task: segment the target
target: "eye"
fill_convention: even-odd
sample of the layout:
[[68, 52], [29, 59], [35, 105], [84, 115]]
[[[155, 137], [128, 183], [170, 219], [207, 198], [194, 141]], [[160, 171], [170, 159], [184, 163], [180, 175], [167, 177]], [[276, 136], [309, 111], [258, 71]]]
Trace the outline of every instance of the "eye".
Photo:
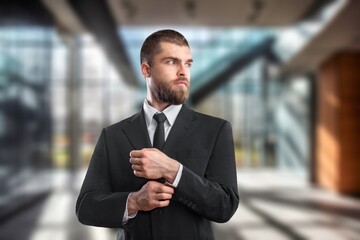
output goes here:
[[192, 64], [193, 63], [189, 62], [185, 64], [189, 69], [192, 65]]
[[172, 65], [176, 63], [175, 62], [174, 60], [168, 60], [167, 63], [168, 64]]

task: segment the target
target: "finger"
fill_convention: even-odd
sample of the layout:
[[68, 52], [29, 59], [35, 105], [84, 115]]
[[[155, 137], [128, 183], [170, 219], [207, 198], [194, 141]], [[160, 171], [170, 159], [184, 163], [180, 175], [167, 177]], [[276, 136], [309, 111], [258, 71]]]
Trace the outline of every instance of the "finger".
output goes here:
[[152, 180], [145, 183], [149, 186], [147, 187], [154, 192], [162, 192], [163, 187], [168, 188], [172, 188], [168, 186], [167, 186], [164, 184], [158, 181]]
[[141, 165], [137, 165], [133, 164], [131, 167], [133, 168], [131, 169], [138, 171], [142, 171], [143, 170]]
[[165, 207], [169, 205], [170, 204], [170, 200], [165, 200], [161, 201], [158, 201], [157, 203], [157, 207]]
[[142, 156], [142, 151], [140, 150], [132, 150], [129, 155], [130, 155], [131, 158], [138, 158]]
[[162, 184], [161, 191], [163, 193], [174, 194], [174, 188], [166, 185]]
[[144, 177], [144, 173], [140, 170], [133, 170], [134, 175], [138, 177]]
[[170, 200], [172, 198], [172, 194], [164, 193], [159, 193], [155, 195], [155, 198], [158, 200]]
[[157, 187], [156, 184], [153, 189], [155, 193], [163, 193], [172, 194], [174, 193], [174, 189], [172, 187], [165, 185], [161, 183], [158, 183]]
[[133, 157], [132, 158], [131, 157], [129, 161], [132, 165], [133, 164], [139, 165], [141, 162], [141, 158]]

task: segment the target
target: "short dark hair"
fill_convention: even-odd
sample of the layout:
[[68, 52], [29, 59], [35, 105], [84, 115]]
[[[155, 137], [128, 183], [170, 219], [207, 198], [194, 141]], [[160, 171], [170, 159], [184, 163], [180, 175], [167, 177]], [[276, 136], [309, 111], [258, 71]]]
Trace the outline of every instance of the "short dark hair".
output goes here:
[[145, 39], [145, 40], [141, 48], [140, 57], [140, 63], [142, 63], [146, 62], [149, 64], [151, 64], [153, 57], [161, 51], [160, 44], [161, 42], [165, 42], [175, 44], [181, 46], [185, 46], [189, 47], [189, 45], [187, 41], [184, 36], [180, 33], [174, 30], [168, 29], [164, 29], [166, 30], [161, 30], [153, 33]]

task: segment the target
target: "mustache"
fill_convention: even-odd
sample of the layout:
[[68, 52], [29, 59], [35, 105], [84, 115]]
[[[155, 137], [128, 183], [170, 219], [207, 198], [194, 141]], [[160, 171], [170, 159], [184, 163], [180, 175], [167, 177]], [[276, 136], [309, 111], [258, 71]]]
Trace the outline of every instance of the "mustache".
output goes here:
[[191, 83], [190, 82], [188, 78], [184, 77], [179, 77], [181, 78], [177, 78], [177, 79], [173, 81], [176, 83], [181, 82], [185, 82], [187, 86]]

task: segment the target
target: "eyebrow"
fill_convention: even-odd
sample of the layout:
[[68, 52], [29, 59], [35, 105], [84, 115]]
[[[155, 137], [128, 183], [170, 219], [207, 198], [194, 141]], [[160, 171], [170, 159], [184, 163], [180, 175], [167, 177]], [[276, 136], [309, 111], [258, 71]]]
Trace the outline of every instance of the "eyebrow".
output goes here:
[[[165, 57], [160, 60], [163, 61], [169, 59], [179, 61], [181, 61], [181, 59], [174, 57]], [[193, 60], [194, 59], [189, 59], [184, 62], [191, 62], [192, 64]]]

